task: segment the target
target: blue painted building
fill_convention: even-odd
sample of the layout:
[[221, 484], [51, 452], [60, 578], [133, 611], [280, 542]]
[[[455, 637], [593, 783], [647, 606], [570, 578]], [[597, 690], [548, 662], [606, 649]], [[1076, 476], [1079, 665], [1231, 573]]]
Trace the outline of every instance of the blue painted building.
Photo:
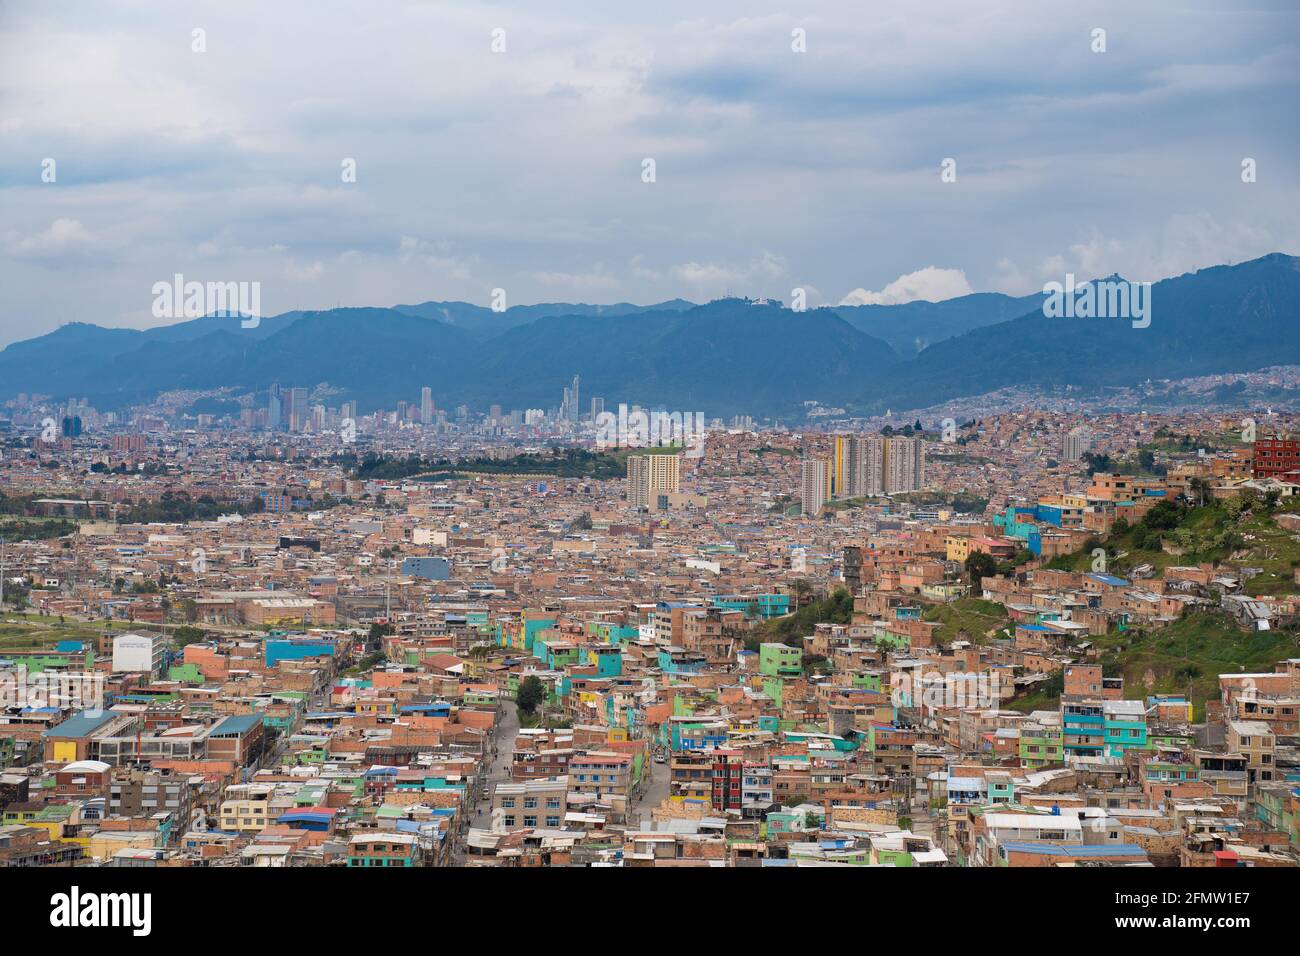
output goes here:
[[434, 556], [414, 556], [404, 558], [401, 569], [403, 575], [426, 580], [444, 581], [449, 579], [450, 573], [449, 563], [446, 558]]
[[323, 656], [332, 657], [335, 652], [335, 644], [332, 640], [296, 638], [286, 638], [282, 639], [268, 639], [265, 644], [265, 662], [268, 667], [273, 667], [281, 660], [294, 661]]

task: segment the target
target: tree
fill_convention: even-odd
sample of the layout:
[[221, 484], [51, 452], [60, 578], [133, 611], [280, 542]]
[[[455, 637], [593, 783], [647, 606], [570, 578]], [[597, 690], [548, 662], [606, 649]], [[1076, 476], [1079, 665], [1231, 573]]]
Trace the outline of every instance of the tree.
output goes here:
[[792, 594], [795, 599], [795, 608], [796, 612], [809, 599], [813, 593], [813, 587], [808, 580], [800, 578], [792, 582], [790, 587]]
[[1189, 482], [1189, 491], [1194, 495], [1198, 507], [1204, 506], [1206, 497], [1212, 488], [1211, 484], [1206, 478], [1200, 477], [1193, 477]]
[[545, 701], [547, 697], [545, 687], [539, 678], [534, 675], [529, 675], [520, 682], [516, 697], [516, 703], [520, 711], [531, 716], [535, 712], [537, 707]]
[[972, 591], [980, 591], [983, 577], [993, 576], [997, 571], [997, 561], [989, 554], [982, 551], [975, 551], [970, 553], [965, 563], [966, 570], [970, 578]]
[[377, 622], [373, 622], [370, 627], [367, 642], [367, 648], [371, 650], [377, 650], [383, 646], [383, 637], [397, 633], [395, 627], [392, 623], [387, 622], [383, 623]]

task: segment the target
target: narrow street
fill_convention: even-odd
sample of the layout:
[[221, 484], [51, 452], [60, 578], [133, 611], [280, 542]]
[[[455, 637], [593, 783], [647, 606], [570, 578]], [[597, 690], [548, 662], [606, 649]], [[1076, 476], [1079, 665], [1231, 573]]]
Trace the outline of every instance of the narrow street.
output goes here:
[[501, 715], [494, 728], [492, 743], [494, 753], [486, 779], [482, 781], [481, 796], [489, 798], [478, 801], [470, 817], [472, 827], [483, 829], [490, 828], [491, 822], [490, 810], [492, 793], [497, 783], [509, 781], [514, 742], [519, 729], [517, 709], [513, 701], [508, 700], [503, 703]]
[[651, 757], [649, 765], [650, 778], [639, 795], [634, 800], [629, 815], [629, 825], [646, 828], [650, 828], [650, 812], [669, 796], [671, 787], [670, 780], [670, 768], [668, 763], [656, 764]]

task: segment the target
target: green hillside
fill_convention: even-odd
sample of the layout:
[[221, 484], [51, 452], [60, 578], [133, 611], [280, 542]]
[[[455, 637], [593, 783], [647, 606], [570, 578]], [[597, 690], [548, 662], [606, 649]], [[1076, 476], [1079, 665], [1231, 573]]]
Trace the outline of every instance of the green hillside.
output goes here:
[[[1094, 546], [1107, 548], [1107, 570], [1121, 576], [1146, 563], [1159, 571], [1167, 567], [1210, 563], [1216, 565], [1230, 561], [1233, 567], [1259, 568], [1262, 572], [1244, 581], [1245, 592], [1254, 595], [1297, 593], [1294, 571], [1300, 564], [1300, 536], [1279, 526], [1274, 518], [1281, 513], [1300, 513], [1300, 501], [1270, 501], [1251, 498], [1209, 503], [1201, 507], [1183, 507], [1171, 503], [1158, 506], [1134, 527], [1126, 528], [1075, 553], [1055, 558], [1045, 566], [1052, 569], [1086, 572], [1092, 568]], [[1182, 552], [1172, 555], [1162, 549], [1165, 542]]]
[[997, 602], [968, 597], [959, 599], [951, 603], [931, 606], [922, 614], [925, 621], [940, 622], [942, 626], [934, 632], [934, 639], [940, 644], [949, 645], [964, 630], [966, 639], [976, 644], [986, 644], [997, 636], [997, 632], [1008, 626], [1009, 616], [1005, 607]]
[[1167, 627], [1148, 631], [1139, 628], [1126, 632], [1113, 632], [1096, 640], [1103, 649], [1101, 661], [1108, 673], [1120, 673], [1125, 679], [1125, 697], [1138, 700], [1148, 694], [1171, 693], [1188, 693], [1195, 706], [1197, 720], [1203, 719], [1205, 700], [1219, 696], [1218, 676], [1223, 673], [1273, 671], [1275, 663], [1300, 653], [1300, 644], [1295, 633], [1283, 631], [1254, 632], [1243, 629], [1225, 612], [1215, 611], [1189, 614]]

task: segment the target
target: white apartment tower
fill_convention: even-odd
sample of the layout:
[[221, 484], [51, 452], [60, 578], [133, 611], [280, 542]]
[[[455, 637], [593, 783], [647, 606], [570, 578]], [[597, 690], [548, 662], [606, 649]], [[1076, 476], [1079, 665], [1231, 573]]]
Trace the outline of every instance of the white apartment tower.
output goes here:
[[802, 462], [802, 478], [801, 499], [802, 511], [805, 516], [814, 517], [820, 513], [826, 502], [827, 469], [828, 465], [825, 460], [805, 458]]

